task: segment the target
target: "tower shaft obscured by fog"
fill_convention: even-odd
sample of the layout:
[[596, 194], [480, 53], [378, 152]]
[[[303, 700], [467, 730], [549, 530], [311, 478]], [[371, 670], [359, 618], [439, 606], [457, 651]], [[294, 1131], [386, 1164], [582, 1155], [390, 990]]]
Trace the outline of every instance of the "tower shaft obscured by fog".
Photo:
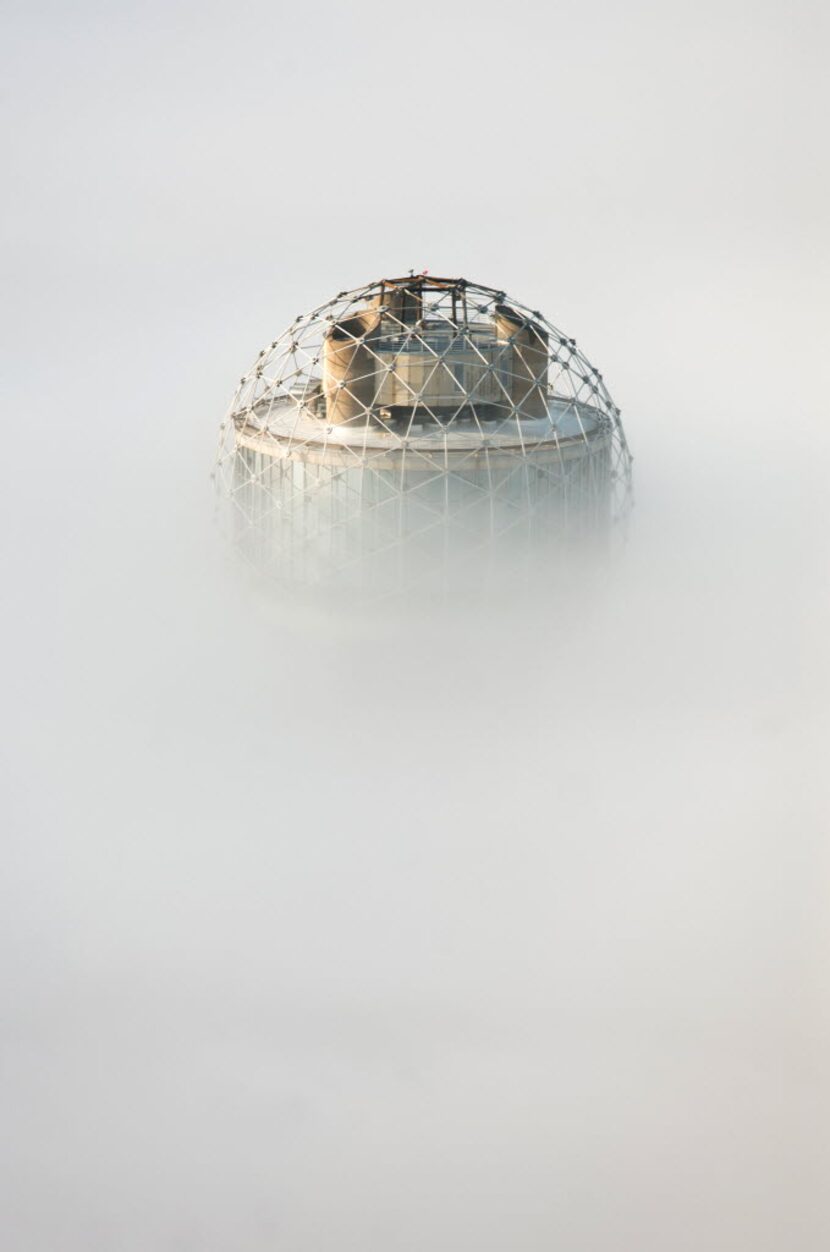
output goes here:
[[226, 423], [219, 467], [223, 492], [233, 505], [236, 542], [251, 560], [288, 581], [386, 587], [448, 572], [454, 564], [503, 554], [512, 562], [545, 550], [552, 541], [605, 533], [629, 499], [630, 458], [617, 411], [599, 374], [568, 339], [541, 316], [499, 291], [462, 280], [420, 276], [382, 280], [341, 295], [295, 322], [260, 355], [238, 386]]

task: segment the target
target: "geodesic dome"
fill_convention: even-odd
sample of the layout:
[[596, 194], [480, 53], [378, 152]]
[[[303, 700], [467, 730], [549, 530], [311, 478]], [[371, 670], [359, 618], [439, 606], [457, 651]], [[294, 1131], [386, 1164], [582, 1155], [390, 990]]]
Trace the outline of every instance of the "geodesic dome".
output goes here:
[[631, 460], [617, 409], [600, 374], [569, 339], [542, 315], [501, 291], [464, 280], [411, 274], [345, 292], [296, 320], [260, 354], [238, 385], [224, 427], [219, 462], [220, 482], [235, 511], [237, 541], [254, 563], [271, 565], [286, 578], [306, 582], [342, 576], [370, 582], [400, 568], [404, 551], [408, 574], [419, 560], [426, 571], [453, 550], [494, 549], [504, 538], [525, 540], [604, 525], [626, 510], [629, 498]]

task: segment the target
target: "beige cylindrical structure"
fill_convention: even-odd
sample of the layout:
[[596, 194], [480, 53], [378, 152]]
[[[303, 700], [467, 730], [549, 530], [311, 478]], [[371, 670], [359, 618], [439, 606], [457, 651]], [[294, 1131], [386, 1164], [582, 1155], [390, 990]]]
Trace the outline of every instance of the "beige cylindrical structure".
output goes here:
[[549, 413], [546, 395], [548, 356], [548, 334], [542, 328], [522, 317], [520, 313], [509, 306], [501, 304], [496, 306], [494, 319], [497, 337], [500, 341], [510, 341], [512, 345], [511, 378], [511, 399], [522, 417], [544, 417]]
[[378, 298], [386, 308], [387, 315], [397, 323], [406, 326], [414, 325], [421, 319], [423, 312], [423, 283], [418, 283], [416, 279], [411, 283], [396, 283], [386, 287]]
[[323, 344], [323, 390], [326, 402], [326, 418], [329, 423], [338, 425], [367, 419], [375, 398], [377, 361], [370, 345], [379, 321], [379, 314], [372, 310], [355, 314], [334, 324], [325, 336]]

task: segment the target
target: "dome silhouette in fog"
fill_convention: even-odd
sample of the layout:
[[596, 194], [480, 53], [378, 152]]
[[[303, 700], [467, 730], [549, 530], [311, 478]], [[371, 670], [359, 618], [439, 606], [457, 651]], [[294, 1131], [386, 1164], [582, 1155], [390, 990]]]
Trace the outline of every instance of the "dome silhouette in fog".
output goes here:
[[533, 541], [557, 532], [605, 525], [628, 506], [631, 462], [618, 411], [601, 376], [570, 339], [544, 317], [501, 291], [462, 279], [410, 274], [342, 293], [295, 321], [259, 355], [238, 384], [226, 421], [220, 464], [224, 492], [236, 505], [237, 536], [257, 563], [268, 563], [290, 578], [309, 581], [358, 572], [360, 582], [376, 580], [391, 551], [409, 549], [427, 569], [459, 539], [466, 550], [494, 547], [506, 538]]

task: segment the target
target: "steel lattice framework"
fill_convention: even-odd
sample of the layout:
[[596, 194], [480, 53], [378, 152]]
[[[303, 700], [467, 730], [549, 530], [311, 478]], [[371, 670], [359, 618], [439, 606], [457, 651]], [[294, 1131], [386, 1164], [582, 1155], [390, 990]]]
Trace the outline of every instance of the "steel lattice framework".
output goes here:
[[496, 552], [508, 542], [514, 554], [538, 548], [553, 536], [602, 531], [627, 513], [631, 496], [631, 459], [617, 408], [601, 376], [574, 343], [542, 315], [501, 291], [464, 280], [411, 275], [378, 281], [338, 296], [297, 319], [261, 353], [240, 381], [222, 429], [217, 475], [223, 500], [231, 502], [236, 542], [249, 559], [293, 582], [344, 581], [363, 585], [410, 579], [440, 567], [445, 577], [454, 557]]

